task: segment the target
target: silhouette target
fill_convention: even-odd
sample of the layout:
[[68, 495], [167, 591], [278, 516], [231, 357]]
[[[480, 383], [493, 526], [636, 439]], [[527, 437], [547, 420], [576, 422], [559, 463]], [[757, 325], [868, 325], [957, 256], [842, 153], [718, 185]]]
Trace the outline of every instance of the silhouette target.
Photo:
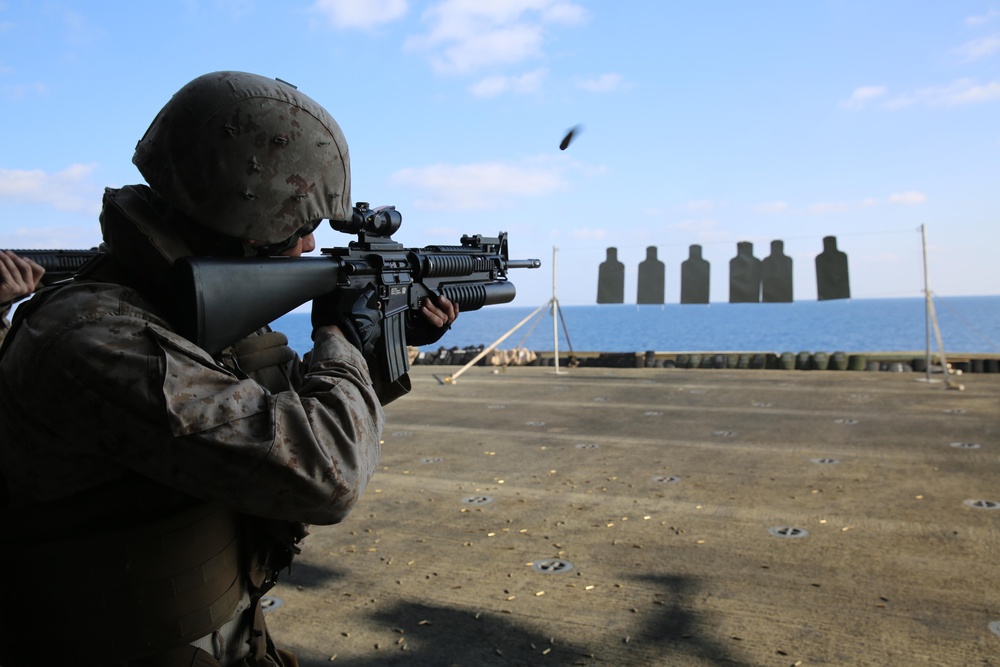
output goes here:
[[730, 303], [759, 303], [761, 299], [762, 264], [761, 260], [753, 256], [753, 247], [752, 243], [744, 241], [737, 244], [737, 255], [730, 262]]
[[619, 304], [624, 303], [625, 266], [617, 258], [617, 248], [609, 247], [607, 251], [606, 260], [599, 266], [597, 304]]
[[849, 299], [850, 295], [848, 260], [846, 253], [838, 250], [836, 237], [828, 236], [823, 238], [824, 251], [815, 257], [818, 300]]
[[657, 259], [657, 248], [653, 246], [648, 246], [646, 259], [639, 264], [638, 273], [637, 304], [664, 304], [665, 298], [665, 266], [663, 262]]
[[681, 304], [709, 304], [710, 271], [710, 263], [702, 257], [702, 246], [693, 244], [689, 248], [689, 258], [681, 264]]
[[776, 240], [771, 242], [771, 254], [762, 261], [762, 301], [768, 303], [789, 303], [793, 301], [793, 259], [784, 254], [784, 241]]

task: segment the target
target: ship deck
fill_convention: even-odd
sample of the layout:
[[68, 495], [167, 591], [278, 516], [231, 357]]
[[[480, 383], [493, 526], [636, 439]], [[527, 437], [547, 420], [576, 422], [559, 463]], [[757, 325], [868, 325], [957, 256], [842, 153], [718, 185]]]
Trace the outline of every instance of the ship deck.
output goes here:
[[552, 367], [472, 368], [450, 385], [442, 379], [459, 367], [419, 366], [412, 368], [413, 393], [388, 407], [381, 466], [352, 515], [339, 526], [313, 527], [302, 554], [271, 594], [267, 621], [278, 644], [297, 652], [302, 665], [547, 665], [706, 665], [783, 666], [1000, 665], [1000, 483], [1000, 374], [964, 375], [964, 391], [949, 390], [914, 373], [745, 370], [579, 368], [557, 374]]

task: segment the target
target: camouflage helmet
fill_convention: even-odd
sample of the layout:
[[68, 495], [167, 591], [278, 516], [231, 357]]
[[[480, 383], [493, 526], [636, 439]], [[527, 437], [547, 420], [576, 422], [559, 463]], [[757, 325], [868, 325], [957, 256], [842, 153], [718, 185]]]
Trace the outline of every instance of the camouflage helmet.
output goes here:
[[321, 219], [351, 220], [349, 151], [340, 127], [324, 108], [290, 84], [244, 72], [216, 72], [198, 77], [180, 89], [161, 110], [137, 145], [133, 161], [150, 186], [171, 205], [200, 224], [226, 236], [268, 244], [286, 241]]

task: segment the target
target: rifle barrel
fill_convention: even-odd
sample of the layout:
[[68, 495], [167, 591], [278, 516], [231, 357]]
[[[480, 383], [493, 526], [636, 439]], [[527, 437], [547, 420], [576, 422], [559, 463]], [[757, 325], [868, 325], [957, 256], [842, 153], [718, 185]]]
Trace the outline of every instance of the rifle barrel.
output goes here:
[[507, 265], [508, 268], [526, 268], [530, 269], [539, 268], [542, 262], [538, 259], [524, 259], [522, 260], [508, 260]]

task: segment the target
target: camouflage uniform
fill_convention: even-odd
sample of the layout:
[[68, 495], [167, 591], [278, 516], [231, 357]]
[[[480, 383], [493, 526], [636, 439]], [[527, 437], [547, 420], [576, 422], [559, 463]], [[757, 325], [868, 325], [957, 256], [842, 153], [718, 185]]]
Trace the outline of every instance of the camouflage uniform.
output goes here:
[[119, 285], [86, 283], [63, 287], [23, 324], [0, 365], [0, 430], [6, 435], [0, 458], [12, 507], [60, 499], [132, 471], [188, 494], [216, 499], [244, 513], [326, 525], [342, 520], [376, 468], [383, 415], [361, 354], [340, 335], [319, 335], [303, 385], [296, 390], [272, 394], [250, 379], [242, 378], [172, 331], [134, 290]]
[[362, 354], [336, 330], [319, 325], [308, 364], [292, 370], [292, 351], [271, 333], [244, 340], [214, 357], [174, 332], [168, 315], [174, 307], [168, 273], [179, 257], [257, 252], [250, 240], [269, 245], [264, 254], [278, 254], [325, 218], [341, 218], [349, 208], [349, 154], [338, 125], [321, 107], [286, 84], [250, 74], [222, 72], [200, 77], [181, 89], [160, 113], [137, 148], [135, 162], [150, 184], [106, 191], [101, 223], [107, 250], [71, 283], [43, 290], [20, 306], [0, 353], [0, 530], [5, 538], [0, 567], [6, 576], [5, 593], [22, 604], [0, 606], [0, 663], [5, 667], [41, 664], [90, 664], [152, 667], [284, 664], [265, 631], [259, 599], [298, 550], [305, 523], [330, 524], [341, 521], [353, 507], [377, 466], [384, 415]]
[[8, 318], [12, 305], [13, 304], [6, 304], [1, 306], [0, 307], [0, 345], [1, 345], [10, 327], [10, 322]]
[[[170, 330], [169, 326], [135, 290], [121, 285], [85, 282], [62, 287], [22, 323], [0, 361], [0, 432], [4, 433], [0, 461], [11, 510], [60, 501], [135, 474], [151, 481], [147, 493], [122, 499], [121, 515], [134, 515], [140, 507], [163, 504], [161, 486], [199, 500], [214, 501], [243, 514], [286, 521], [333, 524], [345, 518], [377, 466], [383, 415], [361, 354], [339, 334], [319, 334], [302, 382], [295, 390], [272, 393], [237, 370], [230, 369]], [[103, 516], [102, 522], [117, 524], [116, 517]]]
[[[22, 307], [0, 359], [0, 523], [11, 543], [26, 547], [0, 552], [0, 567], [21, 573], [6, 592], [38, 606], [35, 613], [7, 606], [0, 613], [0, 646], [10, 646], [32, 629], [30, 619], [44, 619], [55, 598], [71, 588], [92, 604], [120, 573], [107, 573], [89, 589], [79, 568], [80, 540], [98, 540], [107, 554], [93, 560], [92, 569], [138, 550], [130, 532], [123, 538], [102, 537], [157, 526], [207, 505], [227, 509], [203, 529], [212, 535], [232, 529], [232, 550], [241, 564], [229, 566], [233, 594], [216, 604], [202, 628], [210, 632], [235, 615], [240, 660], [252, 623], [263, 624], [259, 609], [246, 612], [248, 591], [260, 595], [274, 571], [290, 561], [301, 533], [297, 523], [332, 524], [345, 518], [377, 467], [384, 415], [362, 354], [339, 333], [318, 333], [308, 363], [290, 375], [240, 367], [239, 343], [215, 358], [175, 333], [156, 305], [126, 281], [80, 280], [42, 291]], [[137, 610], [109, 598], [106, 610], [115, 624], [127, 624]], [[147, 597], [138, 610], [173, 604], [168, 598], [150, 604]], [[137, 664], [191, 664], [186, 653], [181, 660]], [[110, 652], [114, 655], [134, 656], [134, 646]], [[39, 580], [54, 581], [47, 593], [39, 588]], [[186, 645], [197, 637], [178, 630]], [[169, 552], [174, 560], [196, 556]], [[4, 667], [22, 664], [4, 657]], [[102, 610], [93, 609], [87, 618], [98, 618]], [[265, 386], [253, 378], [271, 377]], [[109, 190], [105, 214], [114, 194]], [[155, 626], [162, 618], [142, 622]]]

